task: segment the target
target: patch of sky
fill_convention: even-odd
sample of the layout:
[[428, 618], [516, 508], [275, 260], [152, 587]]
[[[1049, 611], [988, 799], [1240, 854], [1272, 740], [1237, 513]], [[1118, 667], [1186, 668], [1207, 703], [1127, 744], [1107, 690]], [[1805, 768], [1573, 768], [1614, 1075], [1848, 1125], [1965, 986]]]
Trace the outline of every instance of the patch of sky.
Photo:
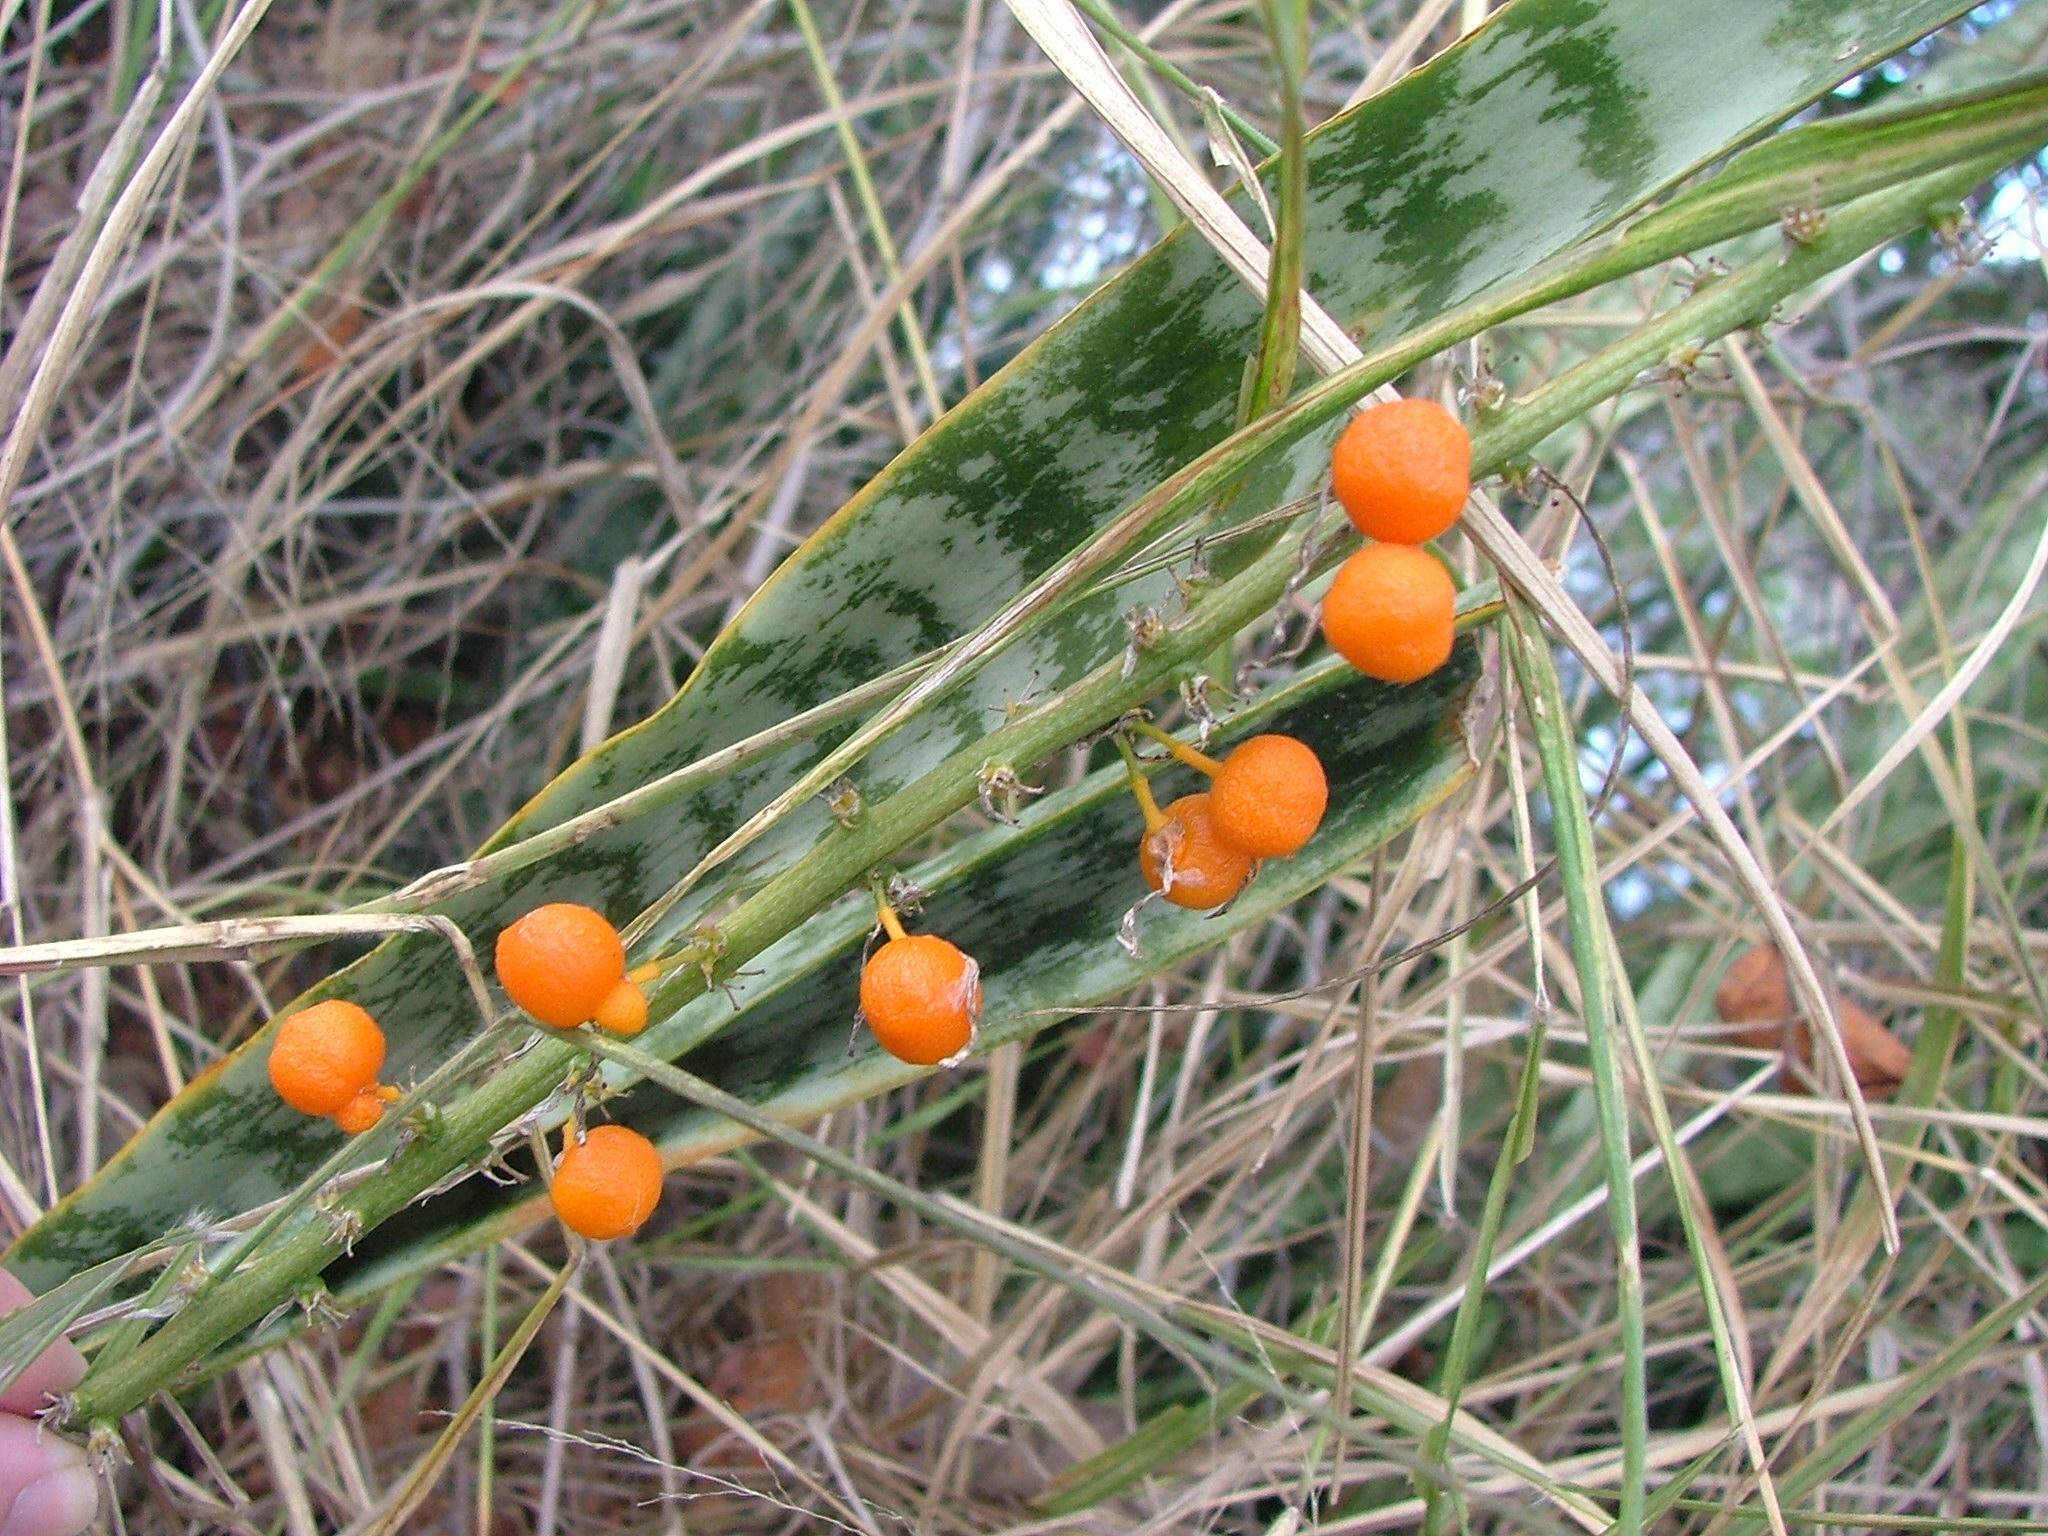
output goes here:
[[[1045, 237], [1028, 263], [1020, 263], [1016, 248], [982, 253], [973, 267], [967, 300], [977, 349], [997, 343], [1028, 316], [1028, 330], [1038, 331], [1147, 248], [1159, 235], [1149, 215], [1146, 179], [1136, 159], [1105, 131], [1100, 141], [1080, 153], [1071, 165], [1057, 165], [1059, 189], [1049, 201]], [[963, 361], [963, 347], [956, 327], [934, 337], [933, 361], [944, 372], [958, 371]]]
[[1979, 216], [1980, 233], [1989, 247], [1983, 259], [1994, 264], [2041, 263], [2048, 255], [2048, 222], [2044, 222], [2042, 210], [2043, 189], [2048, 186], [2048, 152], [2043, 152], [1998, 179]]
[[1963, 26], [1971, 28], [1984, 28], [2003, 20], [2017, 13], [2020, 8], [2020, 0], [1987, 0], [1987, 3], [1977, 6], [1963, 18]]
[[1131, 152], [1107, 135], [1068, 172], [1062, 197], [1053, 207], [1055, 231], [1041, 275], [1043, 286], [1056, 290], [1094, 287], [1110, 271], [1131, 259], [1149, 237], [1146, 177]]
[[1670, 900], [1678, 893], [1689, 889], [1695, 881], [1691, 870], [1678, 861], [1660, 861], [1652, 865], [1633, 867], [1603, 886], [1612, 912], [1619, 921], [1628, 922], [1642, 918], [1654, 907]]
[[[1613, 916], [1622, 921], [1636, 920], [1692, 883], [1691, 873], [1680, 861], [1658, 860], [1628, 868], [1602, 884], [1603, 891]], [[1613, 724], [1601, 722], [1587, 725], [1582, 730], [1579, 759], [1583, 788], [1592, 806], [1600, 792], [1616, 751], [1617, 737]], [[1626, 748], [1621, 775], [1639, 790], [1669, 785], [1669, 777], [1661, 762], [1633, 739]], [[1710, 756], [1699, 761], [1700, 770], [1726, 806], [1734, 788], [1728, 762]], [[1596, 825], [1608, 821], [1607, 815], [1595, 814]]]

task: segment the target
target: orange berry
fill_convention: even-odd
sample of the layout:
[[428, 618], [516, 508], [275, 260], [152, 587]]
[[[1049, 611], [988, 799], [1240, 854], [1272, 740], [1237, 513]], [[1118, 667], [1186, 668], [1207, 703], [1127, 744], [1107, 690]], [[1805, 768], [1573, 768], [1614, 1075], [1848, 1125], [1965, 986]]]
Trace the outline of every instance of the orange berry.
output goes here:
[[1447, 662], [1453, 643], [1456, 591], [1446, 569], [1425, 550], [1401, 544], [1377, 543], [1362, 548], [1343, 563], [1323, 601], [1323, 629], [1331, 648], [1364, 674], [1389, 683], [1409, 683], [1429, 675]]
[[501, 932], [496, 945], [496, 973], [512, 1002], [541, 1022], [559, 1028], [572, 1028], [592, 1019], [625, 972], [625, 952], [618, 933], [602, 915], [588, 907], [570, 903], [551, 903], [532, 910]]
[[1416, 545], [1438, 537], [1455, 523], [1470, 492], [1471, 443], [1463, 424], [1431, 399], [1409, 398], [1369, 406], [1352, 420], [1333, 449], [1332, 490], [1359, 531], [1376, 540]]
[[591, 1128], [582, 1143], [567, 1145], [555, 1170], [549, 1197], [562, 1224], [588, 1239], [607, 1240], [632, 1234], [649, 1218], [658, 1203], [665, 1173], [659, 1152], [645, 1136], [622, 1125], [604, 1125]]
[[381, 1121], [384, 1113], [384, 1099], [373, 1089], [364, 1089], [331, 1116], [336, 1124], [344, 1133], [354, 1136], [371, 1129]]
[[928, 1066], [947, 1062], [970, 1046], [983, 1001], [977, 962], [948, 941], [930, 934], [912, 934], [889, 940], [871, 954], [863, 970], [860, 985], [860, 1008], [880, 1044], [891, 1054], [914, 1065]]
[[593, 1020], [603, 1031], [622, 1036], [638, 1035], [648, 1023], [648, 1001], [640, 985], [629, 977], [621, 979], [607, 994], [593, 1014]]
[[1250, 879], [1254, 859], [1223, 841], [1215, 828], [1210, 794], [1198, 793], [1179, 798], [1165, 809], [1165, 821], [1145, 835], [1139, 846], [1140, 867], [1147, 884], [1174, 904], [1199, 911], [1218, 907], [1233, 898]]
[[1254, 859], [1287, 857], [1299, 851], [1312, 838], [1327, 808], [1329, 786], [1316, 752], [1297, 739], [1279, 734], [1264, 734], [1247, 740], [1231, 751], [1211, 780], [1208, 811], [1216, 836], [1227, 845]]
[[332, 998], [289, 1016], [281, 1022], [269, 1058], [270, 1080], [282, 1100], [301, 1113], [319, 1116], [334, 1115], [375, 1083], [385, 1058], [385, 1036], [373, 1017], [356, 1003]]

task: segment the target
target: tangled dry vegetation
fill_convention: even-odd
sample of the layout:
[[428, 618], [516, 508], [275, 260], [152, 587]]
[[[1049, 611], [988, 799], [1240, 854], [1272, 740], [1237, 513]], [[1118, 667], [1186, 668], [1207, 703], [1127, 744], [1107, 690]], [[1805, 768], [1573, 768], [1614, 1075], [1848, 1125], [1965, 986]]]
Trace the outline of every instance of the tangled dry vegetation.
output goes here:
[[[825, 77], [785, 3], [317, 6], [277, 0], [193, 123], [157, 198], [111, 211], [83, 179], [147, 78], [157, 10], [107, 1], [13, 9], [1, 70], [19, 136], [4, 232], [6, 325], [21, 336], [95, 259], [116, 265], [43, 399], [10, 352], [0, 391], [24, 450], [11, 467], [6, 625], [7, 892], [15, 942], [232, 915], [340, 910], [466, 854], [574, 754], [667, 699], [715, 631], [784, 555], [899, 448], [1158, 231], [1154, 195], [998, 5], [821, 9]], [[1904, 1258], [1880, 1263], [1841, 1104], [1779, 1089], [1773, 1052], [1733, 1042], [1710, 1005], [1727, 962], [1760, 931], [1654, 762], [1631, 745], [1599, 830], [1624, 975], [1716, 1224], [1709, 1260], [1731, 1280], [1758, 1430], [1797, 1462], [2048, 1264], [2042, 1023], [2044, 742], [2039, 602], [2005, 613], [2033, 551], [2043, 493], [2040, 260], [1969, 265], [1927, 242], [1861, 265], [1776, 327], [1636, 389], [1553, 442], [1548, 464], [1608, 530], [1632, 609], [1637, 669], [1803, 914], [1837, 984], [1908, 1040], [1952, 1028], [1951, 1062], [1929, 1108], [1876, 1111], [1898, 1175]], [[1336, 1295], [1362, 1286], [1366, 1374], [1388, 1404], [1436, 1381], [1531, 1017], [1549, 1021], [1540, 1136], [1510, 1195], [1463, 1406], [1559, 1483], [1605, 1489], [1616, 1471], [1617, 1295], [1561, 901], [1483, 925], [1353, 995], [1263, 999], [1453, 928], [1518, 880], [1525, 756], [1502, 755], [1388, 857], [1126, 1002], [969, 1071], [835, 1117], [819, 1134], [905, 1180], [974, 1201], [1135, 1298], [1226, 1315], [1297, 1381], [1333, 1357]], [[1411, 1525], [1413, 1431], [1380, 1417], [1339, 1457], [1318, 1425], [1139, 1340], [1112, 1315], [771, 1148], [675, 1175], [656, 1225], [584, 1269], [413, 1521], [418, 1530], [1261, 1530], [1296, 1513], [1332, 1533]], [[118, 1491], [128, 1531], [335, 1529], [385, 1504], [562, 1260], [559, 1236], [537, 1231], [455, 1260], [340, 1327], [242, 1364], [133, 1428]], [[161, 1102], [346, 953], [332, 948], [274, 962], [84, 971], [38, 984], [1, 1023], [0, 1175], [10, 1230], [95, 1170]], [[2048, 1522], [2048, 1386], [2037, 1316], [1983, 1347], [1806, 1496], [1808, 1508]], [[1724, 1448], [1714, 1350], [1667, 1188], [1641, 1179], [1654, 1472]], [[1439, 47], [1484, 8], [1392, 0], [1330, 17], [1307, 83], [1312, 118]], [[1666, 300], [1676, 272], [1531, 316], [1445, 364], [1537, 378]], [[1262, 117], [1273, 105], [1256, 6], [1175, 3], [1147, 25], [1180, 66]], [[1560, 1528], [1509, 1463], [1465, 1458], [1477, 1529]], [[1066, 1525], [1033, 1506], [1079, 1464], [1120, 1447], [1122, 1485]], [[1719, 1455], [1670, 1521], [1705, 1530], [1722, 1495], [1755, 1498], [1737, 1456]], [[1572, 699], [1591, 775], [1617, 746], [1610, 702], [1590, 688]], [[1927, 705], [1988, 634], [2001, 652], [1954, 714]], [[181, 48], [218, 50], [221, 12], [168, 0]], [[1521, 509], [1532, 543], [1562, 549], [1573, 522], [1561, 500]], [[1942, 957], [1943, 912], [1958, 884], [1976, 917], [1966, 952]], [[873, 206], [835, 131], [835, 94], [858, 119]], [[1575, 594], [1614, 633], [1613, 593], [1574, 557]]]

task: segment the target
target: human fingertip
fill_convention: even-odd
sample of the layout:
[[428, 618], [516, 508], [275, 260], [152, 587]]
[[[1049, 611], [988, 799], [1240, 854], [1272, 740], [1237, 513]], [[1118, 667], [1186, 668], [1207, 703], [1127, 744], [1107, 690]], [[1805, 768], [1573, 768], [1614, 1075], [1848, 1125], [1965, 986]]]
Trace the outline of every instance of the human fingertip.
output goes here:
[[70, 1442], [52, 1437], [45, 1440], [42, 1449], [47, 1470], [19, 1492], [0, 1527], [0, 1536], [77, 1536], [91, 1524], [98, 1506], [98, 1483], [79, 1448]]

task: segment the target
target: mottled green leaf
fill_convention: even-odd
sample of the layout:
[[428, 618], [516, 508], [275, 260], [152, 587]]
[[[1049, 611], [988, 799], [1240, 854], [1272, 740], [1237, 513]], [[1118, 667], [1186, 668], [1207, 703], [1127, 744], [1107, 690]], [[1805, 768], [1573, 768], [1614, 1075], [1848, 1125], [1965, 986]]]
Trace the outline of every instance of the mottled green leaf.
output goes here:
[[[1285, 730], [1316, 747], [1332, 783], [1332, 809], [1313, 843], [1295, 858], [1267, 864], [1239, 901], [1215, 916], [1151, 902], [1138, 915], [1139, 956], [1129, 955], [1116, 941], [1125, 914], [1146, 892], [1135, 861], [1142, 822], [1120, 768], [1112, 764], [1021, 812], [1019, 828], [993, 826], [907, 872], [931, 893], [915, 926], [946, 934], [983, 964], [985, 1003], [979, 1050], [1023, 1038], [1090, 1005], [1109, 1000], [1293, 902], [1401, 831], [1465, 782], [1474, 768], [1463, 723], [1476, 668], [1473, 645], [1465, 642], [1450, 665], [1423, 684], [1390, 689], [1328, 658], [1235, 717], [1219, 744], [1262, 730]], [[715, 990], [641, 1038], [651, 1055], [673, 1056], [680, 1041], [711, 1038], [679, 1059], [691, 1070], [797, 1124], [926, 1075], [889, 1057], [853, 1027], [861, 950], [875, 919], [864, 891], [830, 908], [753, 962], [761, 977], [736, 989], [739, 1007]], [[499, 1211], [474, 1232], [450, 1231], [461, 1192], [384, 1225], [334, 1277], [344, 1291], [373, 1291], [425, 1253], [458, 1252], [532, 1215]], [[607, 1112], [657, 1139], [680, 1162], [694, 1161], [752, 1138], [644, 1085], [607, 1105]], [[1198, 787], [1191, 771], [1172, 768], [1155, 779], [1162, 800]], [[472, 1182], [471, 1208], [501, 1205]]]
[[[543, 899], [584, 899], [622, 919], [639, 911], [838, 737], [837, 725], [698, 780], [687, 795], [527, 862], [515, 845], [836, 697], [971, 629], [1126, 505], [1224, 435], [1262, 306], [1186, 231], [1166, 240], [924, 435], [774, 576], [667, 709], [570, 768], [492, 840], [484, 881], [436, 903], [486, 952], [500, 926]], [[1964, 9], [1948, 0], [1887, 4], [1823, 0], [1736, 0], [1706, 8], [1611, 0], [1517, 0], [1471, 40], [1310, 138], [1304, 259], [1308, 285], [1328, 308], [1382, 341], [1552, 257], [1831, 86]], [[247, 1210], [290, 1189], [333, 1148], [331, 1133], [284, 1111], [266, 1090], [263, 1035], [159, 1115], [101, 1174], [23, 1238], [7, 1260], [37, 1287], [162, 1234], [202, 1199], [211, 1211]], [[1071, 605], [880, 745], [860, 772], [870, 799], [901, 787], [985, 732], [1007, 699], [1062, 686], [1122, 647], [1121, 613], [1132, 601], [1164, 598], [1168, 578], [1160, 576]], [[438, 941], [394, 940], [321, 989], [357, 997], [387, 1022], [397, 1074], [426, 1072], [476, 1029], [475, 1013]], [[654, 936], [666, 938], [739, 882], [758, 881], [817, 843], [829, 824], [821, 807], [789, 816]], [[1328, 437], [1321, 433], [1274, 457], [1237, 505], [1247, 515], [1314, 486]], [[719, 1068], [763, 1093], [818, 1069], [760, 1058], [733, 1041]], [[1045, 971], [1062, 1007], [1086, 999]], [[856, 1062], [843, 1090], [874, 1091]], [[685, 1026], [662, 1024], [673, 1047]]]

